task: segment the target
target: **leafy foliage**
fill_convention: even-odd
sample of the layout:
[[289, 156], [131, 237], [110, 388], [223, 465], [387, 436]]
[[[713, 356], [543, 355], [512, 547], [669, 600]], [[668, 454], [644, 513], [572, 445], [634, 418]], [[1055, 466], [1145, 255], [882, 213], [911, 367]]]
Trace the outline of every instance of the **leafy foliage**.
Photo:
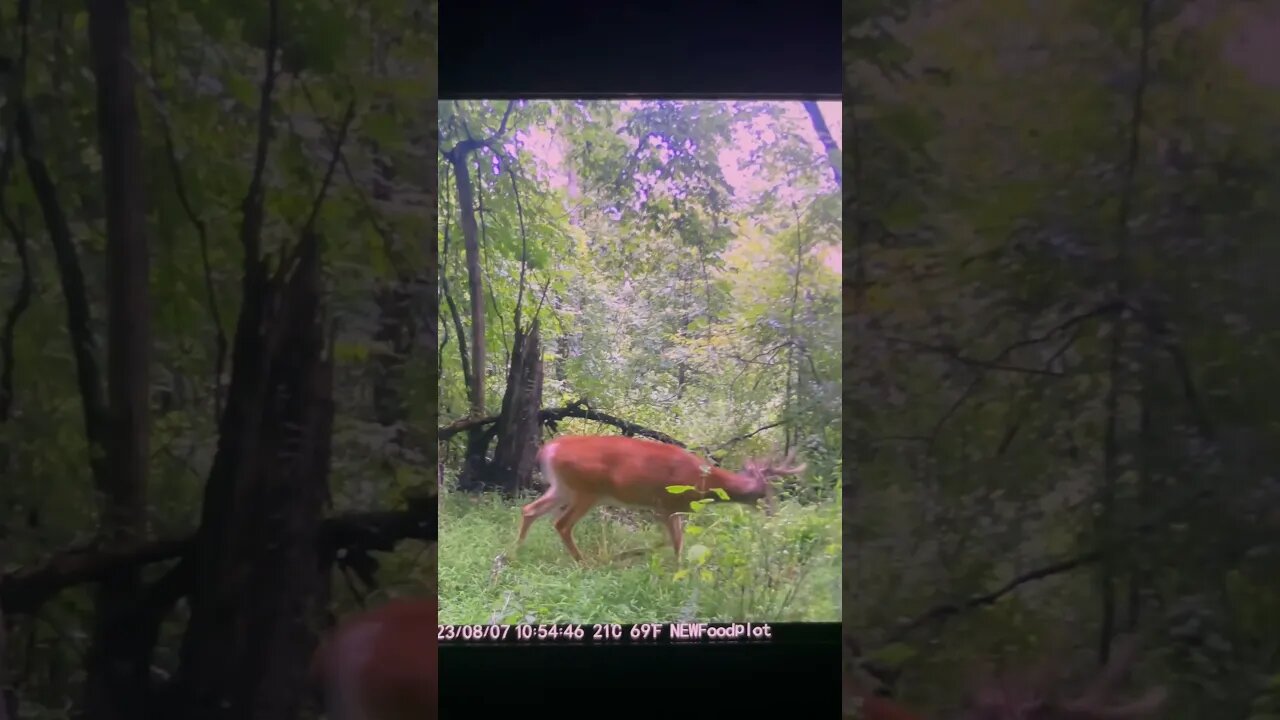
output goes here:
[[[839, 326], [839, 205], [824, 149], [799, 103], [638, 101], [516, 102], [467, 101], [441, 103], [442, 150], [470, 140], [492, 140], [470, 156], [482, 255], [489, 408], [501, 403], [517, 301], [528, 314], [540, 307], [545, 371], [544, 406], [555, 407], [586, 398], [593, 407], [724, 456], [727, 464], [786, 446], [800, 449], [811, 470], [792, 495], [833, 530], [840, 463]], [[489, 531], [493, 509], [467, 511], [466, 519], [444, 517], [467, 506], [445, 504], [440, 526], [464, 537], [441, 539], [443, 611], [476, 619], [493, 611], [494, 589], [470, 575], [503, 545]], [[594, 619], [631, 618], [640, 609], [672, 615], [672, 598], [713, 592], [699, 584], [705, 572], [726, 588], [763, 571], [783, 587], [805, 562], [797, 557], [776, 567], [751, 554], [762, 547], [714, 524], [707, 533], [727, 533], [719, 551], [701, 557], [708, 565], [649, 599], [628, 596], [633, 612]], [[453, 165], [441, 157], [442, 205], [439, 234], [444, 278], [466, 340], [467, 276]], [[456, 323], [442, 316], [440, 386], [442, 418], [457, 418], [468, 405]], [[812, 607], [788, 609], [778, 596], [776, 612], [832, 619], [830, 595]], [[610, 433], [597, 423], [572, 419], [559, 422], [558, 433]], [[658, 578], [670, 572], [646, 565], [622, 570], [641, 593], [651, 570]], [[699, 607], [708, 612], [727, 613], [734, 607], [724, 598]], [[457, 448], [446, 448], [446, 478], [455, 472]], [[788, 534], [791, 527], [780, 521], [758, 531]], [[827, 559], [805, 541], [791, 549]], [[738, 610], [759, 613], [769, 606], [753, 600]], [[568, 606], [537, 596], [554, 613]], [[806, 581], [833, 584], [830, 572]]]
[[512, 565], [495, 571], [493, 548], [504, 548], [514, 540], [511, 507], [495, 498], [478, 499], [454, 493], [445, 500], [441, 511], [439, 580], [442, 623], [463, 624], [477, 623], [710, 622], [757, 621], [781, 622], [832, 621], [839, 615], [839, 569], [838, 504], [788, 505], [777, 516], [761, 523], [750, 509], [738, 507], [707, 507], [695, 513], [686, 528], [685, 562], [677, 567], [661, 529], [618, 512], [587, 517], [574, 532], [591, 565], [576, 568], [547, 522], [530, 531], [528, 542]]
[[[388, 285], [410, 288], [412, 312], [405, 325], [420, 328], [429, 298], [416, 288], [426, 265], [423, 222], [436, 202], [431, 167], [421, 160], [435, 145], [426, 103], [433, 95], [435, 2], [337, 4], [321, 0], [284, 0], [280, 5], [282, 72], [273, 98], [271, 146], [267, 164], [264, 251], [273, 259], [294, 242], [313, 205], [345, 106], [354, 99], [357, 118], [316, 228], [322, 234], [328, 311], [336, 329], [336, 421], [331, 478], [338, 508], [392, 506], [403, 487], [428, 482], [434, 470], [421, 441], [436, 418], [426, 332], [395, 348], [378, 337], [386, 315], [373, 299]], [[229, 343], [242, 293], [240, 210], [252, 170], [267, 24], [266, 3], [150, 0], [130, 5], [145, 167], [136, 179], [147, 197], [153, 307], [151, 462], [148, 517], [152, 536], [179, 538], [195, 528], [217, 441], [217, 417], [230, 377]], [[98, 506], [89, 477], [84, 429], [56, 264], [28, 175], [19, 161], [1, 182], [3, 209], [25, 235], [31, 263], [24, 268], [8, 228], [1, 230], [0, 303], [7, 314], [28, 272], [33, 296], [13, 324], [14, 407], [0, 426], [0, 534], [5, 572], [41, 562], [56, 551], [85, 544], [94, 534]], [[33, 4], [22, 94], [33, 117], [42, 151], [68, 213], [88, 291], [100, 363], [105, 363], [105, 241], [94, 76], [90, 69], [85, 5], [59, 1]], [[66, 591], [13, 634], [5, 667], [20, 691], [21, 717], [61, 717], [70, 712], [65, 699], [78, 697], [91, 608], [88, 591]], [[166, 673], [176, 668], [181, 617], [163, 627], [154, 665]], [[10, 3], [1, 11], [0, 42], [7, 56], [21, 47], [21, 29]], [[405, 409], [393, 423], [378, 420], [374, 397], [381, 386]], [[11, 128], [18, 85], [5, 78], [0, 125]], [[18, 152], [12, 133], [0, 132], [0, 153]], [[385, 380], [382, 361], [390, 357], [398, 371]]]
[[[845, 332], [853, 344], [844, 359], [856, 488], [847, 491], [845, 629], [872, 659], [883, 647], [901, 672], [897, 693], [922, 709], [953, 707], [968, 685], [975, 658], [1016, 666], [1050, 655], [1077, 669], [1091, 665], [1104, 638], [1136, 626], [1152, 634], [1143, 676], [1177, 684], [1165, 717], [1246, 717], [1277, 665], [1275, 632], [1261, 617], [1276, 610], [1276, 576], [1258, 565], [1274, 559], [1277, 507], [1274, 394], [1274, 335], [1275, 286], [1258, 269], [1274, 264], [1276, 157], [1277, 80], [1247, 57], [1248, 38], [1275, 20], [1252, 4], [1220, 7], [1197, 3], [983, 3], [963, 1], [894, 8], [878, 3], [845, 3], [859, 11], [846, 56], [854, 100], [846, 103], [846, 215], [851, 225]], [[958, 603], [963, 609], [909, 626], [910, 621]]]

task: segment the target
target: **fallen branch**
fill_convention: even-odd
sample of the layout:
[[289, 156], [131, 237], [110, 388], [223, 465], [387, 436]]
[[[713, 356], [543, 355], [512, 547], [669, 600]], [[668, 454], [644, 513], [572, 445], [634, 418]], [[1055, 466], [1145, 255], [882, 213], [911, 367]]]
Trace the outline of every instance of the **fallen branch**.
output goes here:
[[539, 421], [554, 431], [557, 421], [567, 418], [576, 418], [592, 420], [618, 428], [624, 436], [641, 436], [685, 448], [686, 444], [669, 435], [622, 419], [612, 415], [591, 409], [585, 400], [579, 400], [563, 408], [540, 410]]
[[68, 551], [37, 567], [12, 573], [0, 578], [0, 604], [7, 614], [30, 614], [59, 592], [68, 588], [99, 581], [119, 571], [176, 559], [188, 552], [193, 542], [192, 536], [178, 539], [159, 540], [128, 545], [108, 550], [89, 548]]
[[[557, 422], [567, 418], [575, 418], [591, 420], [618, 428], [625, 436], [641, 436], [682, 447], [687, 447], [684, 443], [666, 434], [590, 408], [585, 400], [579, 400], [564, 407], [541, 409], [537, 417], [540, 423], [554, 429]], [[438, 440], [443, 441], [459, 433], [493, 424], [500, 418], [496, 415], [479, 418], [464, 418], [438, 428]]]
[[[184, 558], [194, 546], [194, 534], [185, 537], [145, 542], [110, 550], [91, 548], [68, 551], [39, 566], [0, 577], [0, 607], [9, 615], [32, 614], [61, 591], [80, 585], [97, 582], [119, 571]], [[437, 507], [432, 503], [421, 503], [407, 510], [353, 513], [327, 518], [322, 523], [317, 540], [322, 558], [335, 558], [340, 551], [362, 554], [372, 551], [391, 551], [399, 541], [407, 539], [435, 542], [437, 534]]]

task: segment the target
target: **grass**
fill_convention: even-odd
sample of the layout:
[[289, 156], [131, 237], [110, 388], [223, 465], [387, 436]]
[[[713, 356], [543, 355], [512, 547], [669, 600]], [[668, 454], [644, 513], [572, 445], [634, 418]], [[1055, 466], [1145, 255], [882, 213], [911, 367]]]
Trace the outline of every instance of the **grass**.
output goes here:
[[572, 560], [552, 526], [553, 515], [534, 523], [522, 548], [515, 550], [521, 505], [495, 496], [449, 492], [442, 497], [439, 525], [439, 574], [440, 622], [444, 624], [517, 623], [673, 622], [678, 621], [840, 622], [840, 499], [814, 504], [783, 500], [773, 518], [744, 506], [715, 502], [690, 514], [686, 523], [684, 557], [678, 566], [664, 529], [648, 514], [596, 507], [575, 527], [574, 536], [587, 564], [582, 567]]

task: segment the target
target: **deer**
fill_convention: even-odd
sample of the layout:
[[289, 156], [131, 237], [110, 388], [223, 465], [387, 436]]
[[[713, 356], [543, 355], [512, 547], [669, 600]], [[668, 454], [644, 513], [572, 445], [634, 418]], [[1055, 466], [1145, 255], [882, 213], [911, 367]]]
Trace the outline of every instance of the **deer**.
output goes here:
[[403, 598], [389, 601], [375, 608], [345, 618], [316, 649], [310, 668], [311, 685], [320, 692], [327, 720], [434, 720], [438, 718], [437, 638], [438, 604], [436, 598]]
[[[1150, 689], [1138, 699], [1123, 703], [1108, 702], [1115, 694], [1116, 686], [1135, 661], [1137, 654], [1137, 641], [1131, 636], [1120, 640], [1112, 657], [1083, 693], [1073, 698], [1060, 696], [1047, 682], [1049, 675], [1044, 669], [1022, 677], [1008, 676], [980, 685], [954, 720], [1148, 720], [1155, 718], [1166, 702], [1166, 689], [1159, 687]], [[846, 672], [843, 679], [844, 717], [866, 720], [925, 720], [925, 716], [915, 713], [894, 700], [878, 693], [865, 674], [856, 670], [852, 673]]]
[[[798, 474], [806, 465], [794, 465], [794, 451], [780, 462], [748, 460], [740, 473], [729, 472], [676, 445], [624, 436], [562, 436], [541, 446], [536, 457], [549, 490], [522, 508], [522, 520], [516, 544], [517, 549], [522, 545], [531, 525], [539, 518], [554, 511], [560, 514], [553, 524], [570, 556], [579, 563], [585, 562], [571, 535], [574, 527], [597, 503], [652, 511], [662, 520], [679, 563], [682, 551], [684, 514], [690, 511], [694, 502], [705, 500], [724, 500], [755, 506], [760, 499], [772, 501], [774, 495], [769, 479]], [[683, 486], [684, 492], [671, 492], [671, 486]]]

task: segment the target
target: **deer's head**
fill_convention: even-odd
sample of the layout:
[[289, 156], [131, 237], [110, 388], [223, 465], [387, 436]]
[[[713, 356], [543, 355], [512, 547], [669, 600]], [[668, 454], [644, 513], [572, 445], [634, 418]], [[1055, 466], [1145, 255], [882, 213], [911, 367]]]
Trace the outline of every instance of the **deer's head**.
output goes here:
[[795, 457], [796, 452], [794, 448], [783, 458], [753, 458], [746, 461], [740, 474], [752, 481], [753, 491], [743, 494], [739, 501], [752, 504], [761, 499], [765, 499], [767, 508], [771, 511], [775, 505], [775, 491], [771, 480], [778, 478], [796, 475], [805, 470], [806, 464], [796, 464]]

